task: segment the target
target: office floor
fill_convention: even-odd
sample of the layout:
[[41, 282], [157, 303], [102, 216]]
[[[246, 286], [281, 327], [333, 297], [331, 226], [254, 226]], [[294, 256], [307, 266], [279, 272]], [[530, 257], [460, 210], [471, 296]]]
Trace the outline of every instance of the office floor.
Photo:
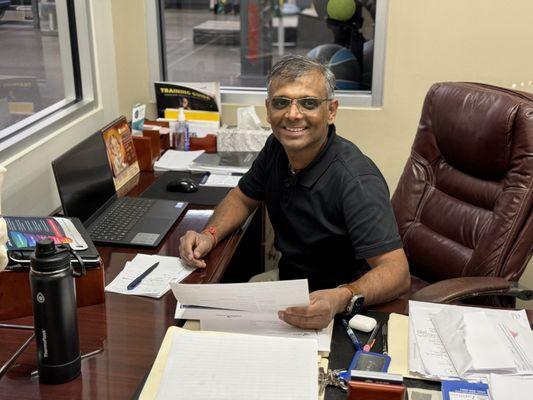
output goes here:
[[[170, 81], [220, 81], [222, 86], [264, 86], [264, 81], [252, 81], [245, 79], [241, 76], [241, 45], [231, 45], [217, 44], [217, 40], [213, 39], [204, 44], [195, 44], [193, 40], [193, 28], [207, 21], [240, 21], [240, 17], [231, 13], [215, 15], [212, 11], [203, 10], [166, 9], [164, 13], [168, 79]], [[312, 48], [308, 47], [293, 47], [287, 47], [287, 52], [305, 54]], [[279, 58], [277, 45], [272, 46], [272, 62], [275, 63]]]

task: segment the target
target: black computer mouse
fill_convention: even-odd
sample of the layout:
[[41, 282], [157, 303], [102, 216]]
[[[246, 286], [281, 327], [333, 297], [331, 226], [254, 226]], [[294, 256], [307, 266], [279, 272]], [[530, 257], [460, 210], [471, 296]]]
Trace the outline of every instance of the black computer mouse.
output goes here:
[[195, 183], [192, 179], [188, 178], [179, 178], [181, 179], [174, 180], [169, 182], [166, 187], [166, 190], [170, 192], [179, 192], [190, 193], [198, 191], [199, 187], [197, 183]]

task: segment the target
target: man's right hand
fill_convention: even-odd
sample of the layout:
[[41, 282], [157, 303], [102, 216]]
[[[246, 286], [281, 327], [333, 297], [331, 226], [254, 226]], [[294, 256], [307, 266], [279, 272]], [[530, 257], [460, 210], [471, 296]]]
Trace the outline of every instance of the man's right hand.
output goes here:
[[187, 231], [180, 239], [179, 253], [182, 260], [186, 265], [202, 268], [206, 268], [206, 263], [203, 258], [211, 251], [214, 245], [213, 235], [206, 233], [200, 233], [193, 231]]

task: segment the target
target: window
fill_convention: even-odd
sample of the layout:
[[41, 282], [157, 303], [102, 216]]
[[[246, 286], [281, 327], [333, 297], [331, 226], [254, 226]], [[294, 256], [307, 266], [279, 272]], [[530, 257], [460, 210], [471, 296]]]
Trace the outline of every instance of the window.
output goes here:
[[76, 2], [65, 0], [13, 0], [5, 2], [0, 0], [0, 74], [0, 151], [32, 134], [36, 126], [48, 122], [70, 106], [79, 102], [83, 96], [83, 90], [78, 49], [76, 13], [82, 10], [83, 2]]
[[[337, 19], [328, 18], [327, 0], [222, 0], [167, 0], [160, 3], [162, 43], [163, 77], [169, 81], [220, 81], [223, 89], [223, 101], [227, 102], [260, 104], [264, 102], [265, 78], [271, 66], [282, 56], [289, 53], [307, 55], [330, 62], [337, 79], [337, 95], [343, 96], [343, 105], [356, 106], [380, 106], [381, 102], [386, 12], [388, 0], [354, 0], [355, 9], [331, 11]], [[339, 21], [348, 17], [348, 21]]]

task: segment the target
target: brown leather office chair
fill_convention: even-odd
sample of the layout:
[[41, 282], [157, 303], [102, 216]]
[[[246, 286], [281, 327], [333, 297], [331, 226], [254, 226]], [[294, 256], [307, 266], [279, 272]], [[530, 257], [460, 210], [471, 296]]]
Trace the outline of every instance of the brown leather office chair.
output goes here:
[[[426, 96], [419, 125], [411, 153], [392, 199], [393, 206], [413, 277], [410, 298], [425, 301], [452, 302], [475, 297], [474, 303], [513, 307], [516, 297], [529, 300], [533, 297], [533, 292], [515, 286], [533, 252], [533, 95], [478, 83], [437, 83], [432, 86]], [[477, 296], [492, 295], [483, 299]]]

